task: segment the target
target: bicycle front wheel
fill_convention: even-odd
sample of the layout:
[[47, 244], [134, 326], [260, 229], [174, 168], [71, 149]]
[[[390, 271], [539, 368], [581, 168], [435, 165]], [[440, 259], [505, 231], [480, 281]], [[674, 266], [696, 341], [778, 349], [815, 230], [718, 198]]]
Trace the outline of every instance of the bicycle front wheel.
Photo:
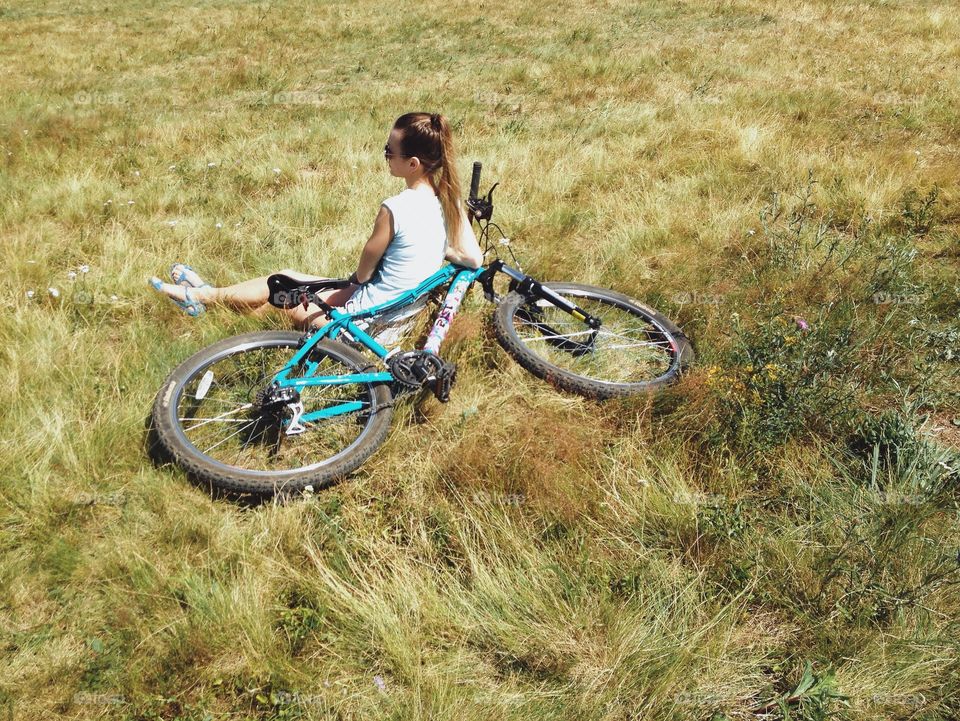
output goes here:
[[601, 321], [600, 328], [594, 329], [548, 300], [531, 294], [512, 291], [501, 301], [494, 314], [494, 330], [499, 343], [525, 369], [558, 388], [594, 399], [609, 399], [658, 390], [676, 379], [693, 360], [693, 349], [685, 335], [675, 324], [658, 312], [629, 297], [611, 290], [573, 283], [544, 283], [546, 287]]
[[[358, 468], [385, 441], [392, 414], [391, 393], [388, 384], [356, 382], [302, 388], [297, 397], [270, 400], [269, 387], [274, 376], [287, 366], [298, 347], [302, 334], [285, 331], [247, 333], [222, 340], [190, 357], [171, 374], [157, 396], [152, 414], [159, 441], [176, 463], [198, 479], [225, 490], [265, 494], [303, 490], [308, 484], [318, 488]], [[345, 344], [320, 340], [302, 364], [291, 371], [289, 378], [351, 374], [369, 371], [370, 360]], [[299, 400], [305, 413], [324, 411], [330, 415], [303, 422], [304, 431], [295, 435], [286, 433], [294, 419], [293, 401]]]

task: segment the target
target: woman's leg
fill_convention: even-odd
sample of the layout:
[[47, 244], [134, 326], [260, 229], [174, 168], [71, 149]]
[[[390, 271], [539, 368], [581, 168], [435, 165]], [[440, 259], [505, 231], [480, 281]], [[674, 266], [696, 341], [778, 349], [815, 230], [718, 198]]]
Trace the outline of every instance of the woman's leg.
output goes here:
[[[190, 298], [205, 304], [216, 304], [242, 312], [250, 312], [256, 315], [261, 315], [273, 306], [269, 302], [268, 276], [264, 276], [223, 287], [189, 288]], [[326, 317], [322, 310], [316, 305], [311, 303], [305, 310], [301, 305], [283, 311], [303, 329], [322, 325]], [[320, 298], [333, 307], [342, 307], [359, 286], [355, 284], [343, 288], [319, 293]], [[185, 300], [185, 287], [164, 282], [160, 288], [165, 294], [178, 300]], [[304, 282], [324, 279], [317, 276], [304, 274], [291, 269], [285, 269], [278, 272]]]
[[[218, 304], [239, 311], [262, 311], [269, 306], [269, 289], [267, 283], [268, 276], [264, 276], [223, 287], [189, 288], [190, 298], [205, 304]], [[185, 286], [163, 283], [161, 289], [167, 295], [178, 300], [185, 300]], [[278, 271], [300, 281], [308, 281], [323, 279], [316, 276], [303, 274], [290, 269]]]
[[258, 308], [267, 303], [269, 294], [266, 276], [223, 287], [217, 287], [187, 288], [181, 285], [176, 285], [169, 283], [163, 283], [160, 288], [161, 292], [177, 300], [185, 300], [185, 293], [189, 290], [190, 298], [205, 304], [219, 304], [240, 311], [250, 311]]
[[[305, 310], [302, 305], [282, 311], [293, 320], [298, 327], [305, 330], [322, 326], [326, 322], [327, 317], [323, 310], [314, 303], [310, 303]], [[352, 284], [344, 288], [327, 291], [318, 294], [321, 299], [329, 305], [336, 308], [342, 308], [360, 285]]]

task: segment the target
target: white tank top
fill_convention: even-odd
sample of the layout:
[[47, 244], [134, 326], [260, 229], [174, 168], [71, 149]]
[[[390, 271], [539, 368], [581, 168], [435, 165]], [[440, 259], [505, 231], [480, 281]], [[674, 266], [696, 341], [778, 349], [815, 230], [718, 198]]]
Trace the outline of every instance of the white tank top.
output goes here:
[[446, 233], [442, 208], [439, 199], [428, 185], [422, 185], [415, 189], [408, 188], [382, 202], [392, 213], [394, 234], [371, 280], [355, 292], [351, 299], [355, 308], [366, 308], [386, 302], [404, 292], [412, 289], [438, 270], [443, 264], [446, 248]]

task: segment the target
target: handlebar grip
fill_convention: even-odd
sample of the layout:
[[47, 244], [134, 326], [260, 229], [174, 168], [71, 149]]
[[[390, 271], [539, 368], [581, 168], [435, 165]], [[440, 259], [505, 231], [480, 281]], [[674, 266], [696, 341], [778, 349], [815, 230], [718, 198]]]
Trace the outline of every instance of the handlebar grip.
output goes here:
[[482, 163], [478, 161], [474, 161], [471, 181], [469, 198], [473, 200], [478, 197], [479, 185]]

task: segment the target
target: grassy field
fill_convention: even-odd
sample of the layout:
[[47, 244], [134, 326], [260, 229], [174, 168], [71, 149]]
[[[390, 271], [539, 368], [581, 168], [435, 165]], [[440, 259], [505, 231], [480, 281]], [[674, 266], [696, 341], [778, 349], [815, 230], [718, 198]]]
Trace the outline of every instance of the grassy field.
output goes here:
[[[954, 3], [910, 1], [510, 2], [127, 2], [7, 0], [0, 3], [0, 243], [5, 311], [0, 322], [0, 719], [821, 719], [948, 719], [960, 716], [960, 373], [960, 24]], [[153, 465], [146, 455], [144, 426], [154, 394], [175, 364], [216, 338], [283, 323], [213, 311], [193, 320], [149, 290], [144, 279], [183, 259], [220, 284], [286, 267], [340, 276], [353, 270], [381, 199], [400, 191], [380, 152], [394, 117], [425, 108], [455, 121], [464, 177], [472, 160], [484, 161], [486, 182], [500, 181], [497, 215], [530, 273], [612, 287], [644, 300], [680, 323], [697, 346], [698, 366], [659, 398], [600, 404], [559, 393], [523, 372], [494, 342], [479, 294], [456, 321], [444, 352], [461, 370], [450, 404], [426, 400], [399, 407], [389, 441], [360, 472], [336, 486], [292, 503], [245, 504], [212, 498], [174, 467]]]

